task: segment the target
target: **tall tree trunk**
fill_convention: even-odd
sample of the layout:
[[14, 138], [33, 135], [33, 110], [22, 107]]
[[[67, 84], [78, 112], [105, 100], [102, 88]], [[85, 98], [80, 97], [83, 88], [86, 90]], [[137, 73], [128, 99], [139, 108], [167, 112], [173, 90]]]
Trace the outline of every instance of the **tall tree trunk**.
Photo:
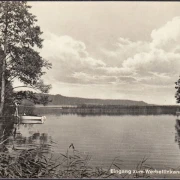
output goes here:
[[6, 77], [5, 79], [6, 73], [5, 75], [6, 67], [6, 37], [5, 40], [4, 51], [2, 51], [2, 56], [1, 54], [0, 59], [2, 63], [2, 67], [1, 72], [2, 70], [1, 77], [1, 96], [0, 111], [0, 116], [4, 115], [3, 114], [4, 107], [5, 101], [5, 93], [6, 87], [5, 89], [6, 85]]
[[5, 71], [6, 67], [5, 58], [3, 55], [2, 62], [2, 67], [1, 82], [1, 97], [0, 110], [0, 114], [2, 117], [3, 113], [5, 100]]
[[4, 47], [2, 57], [2, 67], [1, 71], [2, 69], [1, 78], [1, 95], [0, 110], [0, 116], [4, 115], [3, 114], [5, 101], [5, 91], [6, 87], [5, 89], [6, 85], [5, 82], [6, 80], [5, 75], [6, 77], [5, 71], [6, 73], [6, 65], [7, 49], [7, 37], [8, 21], [8, 2], [6, 2], [6, 20], [4, 36], [4, 44], [3, 42]]

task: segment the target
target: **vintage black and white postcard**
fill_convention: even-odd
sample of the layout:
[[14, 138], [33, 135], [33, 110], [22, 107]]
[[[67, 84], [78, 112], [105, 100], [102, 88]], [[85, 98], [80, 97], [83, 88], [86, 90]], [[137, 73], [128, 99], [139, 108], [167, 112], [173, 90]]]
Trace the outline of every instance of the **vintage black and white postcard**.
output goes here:
[[99, 2], [67, 1], [46, 1], [38, 2], [12, 1], [0, 1], [0, 178], [99, 178], [180, 178], [180, 73], [180, 2], [103, 1]]

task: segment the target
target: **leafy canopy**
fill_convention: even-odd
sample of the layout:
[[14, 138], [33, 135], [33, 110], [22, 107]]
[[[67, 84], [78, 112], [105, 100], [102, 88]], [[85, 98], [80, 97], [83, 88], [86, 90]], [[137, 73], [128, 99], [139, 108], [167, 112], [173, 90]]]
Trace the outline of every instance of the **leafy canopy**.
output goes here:
[[40, 36], [42, 33], [39, 26], [36, 25], [37, 20], [35, 16], [30, 13], [29, 10], [32, 7], [27, 5], [27, 2], [23, 1], [1, 1], [0, 4], [0, 47], [4, 53], [6, 47], [6, 76], [8, 76], [8, 81], [11, 82], [15, 78], [17, 78], [26, 85], [31, 85], [29, 86], [35, 87], [39, 84], [41, 76], [45, 73], [42, 69], [43, 67], [47, 68], [47, 69], [51, 67], [51, 64], [40, 56], [38, 52], [34, 48], [42, 48], [42, 44], [43, 40]]
[[[34, 49], [42, 48], [43, 39], [40, 37], [42, 33], [39, 26], [36, 25], [37, 20], [35, 16], [29, 12], [31, 6], [27, 5], [27, 2], [23, 1], [0, 1], [0, 64], [2, 68], [2, 62], [5, 61], [5, 74], [6, 86], [5, 93], [9, 90], [12, 92], [12, 83], [15, 78], [19, 79], [25, 86], [29, 86], [33, 88], [38, 89], [44, 93], [48, 93], [48, 90], [52, 87], [49, 85], [45, 85], [43, 81], [41, 80], [41, 76], [45, 73], [43, 70], [44, 68], [47, 69], [51, 68], [51, 64], [40, 56], [40, 54]], [[3, 70], [1, 67], [0, 71], [0, 75], [2, 75]], [[2, 78], [0, 76], [0, 81]]]

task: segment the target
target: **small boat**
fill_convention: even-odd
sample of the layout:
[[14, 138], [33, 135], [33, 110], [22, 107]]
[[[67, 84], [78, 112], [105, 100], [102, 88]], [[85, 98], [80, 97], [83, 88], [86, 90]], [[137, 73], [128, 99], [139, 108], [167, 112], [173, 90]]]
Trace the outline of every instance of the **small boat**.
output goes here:
[[17, 123], [28, 124], [43, 124], [46, 119], [46, 117], [44, 116], [30, 115], [22, 114], [24, 115], [19, 115], [18, 109], [18, 105], [15, 101], [15, 104], [16, 108], [14, 116], [18, 118], [16, 119], [20, 122]]
[[21, 115], [20, 117], [19, 115], [20, 121], [21, 123], [26, 124], [24, 123], [31, 124], [43, 124], [46, 119], [46, 117], [44, 116], [35, 116], [25, 115]]

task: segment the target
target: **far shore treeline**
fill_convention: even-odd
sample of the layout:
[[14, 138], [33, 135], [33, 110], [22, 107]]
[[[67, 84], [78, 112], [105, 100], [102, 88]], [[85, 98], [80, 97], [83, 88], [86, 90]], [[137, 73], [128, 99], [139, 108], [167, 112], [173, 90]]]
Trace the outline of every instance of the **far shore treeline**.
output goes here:
[[102, 99], [88, 98], [72, 97], [68, 97], [58, 94], [56, 95], [49, 95], [49, 101], [48, 105], [84, 105], [82, 104], [89, 105], [128, 105], [126, 106], [130, 105], [145, 106], [149, 104], [143, 101], [128, 100], [118, 99]]
[[179, 109], [180, 111], [180, 106], [176, 105], [172, 106], [164, 105], [165, 106], [157, 105], [145, 105], [141, 106], [135, 105], [100, 105], [81, 104], [77, 105], [69, 106], [71, 105], [51, 106], [37, 106], [33, 108], [33, 111], [36, 115], [36, 113], [45, 114], [54, 114], [58, 115], [65, 114], [75, 114], [84, 116], [87, 115], [164, 115], [162, 114], [171, 115], [176, 115], [176, 113]]
[[89, 115], [159, 115], [163, 114], [176, 115], [176, 112], [180, 110], [180, 106], [178, 105], [157, 105], [149, 104], [145, 102], [141, 101], [124, 100], [102, 99], [91, 99], [72, 97], [68, 97], [64, 96], [57, 94], [59, 95], [49, 95], [48, 99], [49, 103], [50, 104], [42, 105], [37, 105], [35, 106], [27, 101], [19, 107], [19, 112], [23, 112], [33, 114], [68, 114]]

